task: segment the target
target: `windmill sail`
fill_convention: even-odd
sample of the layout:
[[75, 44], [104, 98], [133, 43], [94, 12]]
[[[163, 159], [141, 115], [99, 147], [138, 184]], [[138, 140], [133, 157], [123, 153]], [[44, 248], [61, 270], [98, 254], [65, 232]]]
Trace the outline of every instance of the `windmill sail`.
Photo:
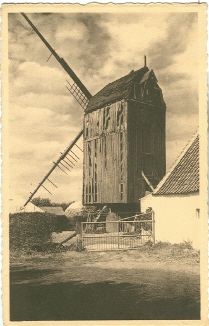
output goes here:
[[30, 196], [23, 206], [26, 206], [28, 204], [35, 194], [47, 179], [48, 180], [51, 182], [48, 178], [55, 169], [57, 166], [61, 169], [62, 169], [59, 165], [66, 156], [71, 150], [78, 140], [82, 135], [83, 134], [83, 130], [81, 130], [79, 134], [77, 136], [68, 147], [54, 164], [53, 166], [45, 176], [36, 188], [31, 194]]
[[78, 77], [63, 58], [60, 58], [60, 57], [47, 41], [30, 20], [25, 13], [21, 13], [22, 15], [30, 25], [32, 28], [43, 42], [50, 51], [51, 53], [51, 55], [53, 55], [63, 68], [68, 74], [72, 79], [77, 86], [88, 100], [92, 97], [91, 93], [90, 93]]
[[66, 87], [69, 91], [74, 97], [84, 110], [85, 110], [88, 104], [89, 100], [80, 89], [75, 82], [72, 84], [71, 85], [68, 81], [66, 82], [70, 85], [66, 86]]
[[[53, 55], [67, 73], [73, 81], [73, 85], [68, 82], [67, 90], [71, 93], [81, 106], [84, 110], [87, 105], [89, 100], [92, 96], [85, 86], [63, 58], [60, 57], [47, 41], [30, 20], [25, 13], [21, 13], [26, 20], [39, 37], [50, 51], [52, 56]], [[43, 187], [49, 192], [46, 187], [43, 186], [44, 182], [47, 180], [53, 184], [48, 178], [55, 169], [57, 167], [65, 173], [67, 174], [63, 167], [67, 168], [63, 163], [64, 160], [69, 154], [72, 158], [72, 149], [78, 140], [79, 140], [83, 133], [82, 129], [64, 152], [63, 152], [56, 162], [52, 162], [55, 164], [53, 166], [45, 176], [36, 188], [31, 194], [28, 199], [25, 203], [23, 207], [24, 207], [29, 203], [40, 187]], [[76, 163], [78, 161], [75, 159]]]

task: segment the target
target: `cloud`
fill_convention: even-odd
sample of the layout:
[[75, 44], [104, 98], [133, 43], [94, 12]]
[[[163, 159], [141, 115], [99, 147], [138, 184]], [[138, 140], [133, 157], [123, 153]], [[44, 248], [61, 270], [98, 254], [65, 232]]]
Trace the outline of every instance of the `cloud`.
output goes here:
[[[66, 171], [70, 174], [66, 175], [57, 167], [50, 177], [50, 180], [57, 185], [58, 188], [55, 188], [50, 182], [46, 181], [44, 185], [52, 194], [51, 196], [45, 189], [41, 187], [38, 192], [35, 196], [50, 197], [51, 200], [55, 202], [68, 202], [73, 200], [77, 201], [81, 198], [82, 190], [82, 168], [77, 168], [72, 172]], [[26, 163], [24, 166], [26, 168], [24, 172], [20, 172], [19, 179], [15, 178], [15, 174], [11, 167], [10, 171], [12, 171], [10, 177], [10, 189], [14, 191], [15, 190], [26, 199], [29, 197], [30, 193], [36, 188], [38, 184], [51, 167], [53, 165], [49, 164], [44, 169], [41, 165], [41, 169], [37, 169], [37, 165], [32, 165], [29, 170]], [[23, 171], [23, 169], [20, 170]]]
[[[16, 96], [29, 92], [33, 92], [37, 94], [42, 93], [46, 94], [47, 93], [57, 94], [61, 95], [62, 94], [66, 95], [67, 93], [65, 85], [66, 84], [66, 77], [64, 73], [60, 69], [53, 67], [43, 67], [39, 64], [34, 62], [22, 62], [18, 67], [18, 74], [13, 80], [13, 86], [16, 90]], [[27, 77], [30, 76], [30, 78]], [[24, 84], [23, 82], [24, 79]]]
[[[193, 13], [148, 13], [109, 14], [83, 13], [68, 14], [60, 13], [46, 14], [36, 13], [27, 15], [59, 55], [65, 59], [93, 95], [107, 84], [126, 74], [143, 66], [143, 55], [147, 55], [148, 68], [153, 68], [162, 90], [167, 107], [167, 168], [173, 163], [185, 144], [195, 131], [198, 125], [198, 74], [197, 43], [198, 39], [197, 16]], [[66, 78], [70, 81], [69, 77], [54, 57], [49, 58], [50, 52], [20, 14], [9, 14], [9, 25], [10, 91], [9, 95], [10, 105], [9, 109], [10, 123], [10, 159], [11, 165], [10, 184], [23, 196], [33, 190], [52, 165], [52, 161], [57, 159], [61, 153], [69, 144], [82, 127], [83, 121], [83, 110], [66, 88]], [[68, 177], [57, 168], [52, 177], [59, 185], [59, 189], [53, 189], [53, 200], [80, 200], [82, 193], [82, 161], [81, 159]], [[37, 195], [48, 196], [43, 188]], [[77, 154], [81, 156], [81, 152], [76, 148]]]
[[[71, 116], [71, 122], [75, 125], [80, 126], [82, 122], [83, 116], [83, 110], [77, 102], [72, 96], [71, 94], [65, 96], [50, 94], [38, 94], [29, 92], [18, 96], [18, 104], [23, 110], [24, 114], [31, 115], [30, 110], [33, 110], [35, 108], [46, 109], [55, 113], [58, 115], [67, 115]], [[16, 104], [14, 98], [12, 98], [11, 103], [11, 110], [10, 108], [11, 114], [14, 110], [14, 104]], [[39, 120], [40, 118], [42, 116], [39, 116]], [[41, 120], [38, 121], [41, 122]]]
[[105, 18], [105, 15], [97, 14], [78, 14], [77, 17], [78, 22], [83, 24], [86, 29], [86, 33], [82, 41], [82, 50], [77, 58], [83, 62], [84, 71], [84, 75], [91, 75], [94, 70], [101, 68], [101, 62], [106, 61], [111, 51], [110, 46], [111, 38], [109, 33], [103, 22]]
[[[111, 34], [111, 39], [115, 42], [114, 52], [117, 52], [117, 60], [123, 58], [128, 54], [131, 59], [137, 53], [142, 53], [146, 54], [147, 50], [150, 46], [156, 39], [161, 40], [165, 38], [166, 34], [166, 30], [167, 24], [163, 19], [158, 19], [155, 23], [155, 33], [153, 33], [153, 17], [148, 17], [142, 14], [138, 16], [138, 22], [132, 22], [132, 15], [129, 16], [129, 21], [123, 21], [122, 16], [120, 25], [117, 20], [115, 21], [113, 20], [108, 22], [107, 25], [108, 29]], [[138, 57], [134, 59], [138, 61]]]
[[70, 40], [74, 40], [79, 41], [84, 39], [87, 32], [86, 28], [85, 28], [84, 24], [80, 23], [74, 19], [73, 18], [73, 23], [70, 18], [69, 20], [65, 20], [63, 24], [59, 25], [58, 26], [57, 30], [55, 32], [55, 37], [60, 43], [64, 43], [70, 41]]
[[19, 106], [13, 106], [13, 111], [9, 113], [11, 114], [10, 123], [10, 129], [11, 137], [19, 139], [26, 142], [30, 143], [29, 146], [31, 146], [31, 142], [37, 144], [37, 148], [39, 147], [39, 143], [44, 141], [52, 142], [54, 141], [59, 143], [62, 148], [68, 144], [80, 131], [82, 129], [82, 125], [75, 124], [71, 116], [67, 115], [61, 115], [50, 110], [36, 107], [25, 107], [24, 110], [20, 109], [18, 110]]
[[191, 137], [196, 131], [198, 127], [198, 114], [182, 114], [181, 115], [177, 114], [168, 114], [167, 117], [167, 135], [166, 137], [168, 141], [175, 140], [173, 141], [179, 140], [186, 141], [190, 139]]
[[185, 146], [197, 130], [198, 126], [198, 114], [194, 113], [186, 114], [184, 113], [180, 115], [177, 110], [176, 114], [169, 113], [167, 114], [166, 129], [166, 167], [168, 171], [174, 163], [182, 151]]
[[150, 49], [148, 55], [151, 56], [152, 64], [159, 70], [167, 67], [171, 65], [175, 62], [175, 57], [180, 54], [186, 51], [189, 41], [189, 35], [191, 35], [191, 30], [196, 27], [197, 19], [197, 13], [171, 13], [167, 18], [168, 25], [167, 36], [163, 41], [157, 39], [157, 40]]
[[198, 95], [197, 91], [192, 91], [194, 90], [188, 86], [190, 85], [186, 85], [180, 89], [178, 89], [174, 87], [169, 91], [168, 89], [163, 92], [165, 101], [167, 105], [167, 111], [168, 113], [179, 114], [179, 116], [186, 114], [189, 115], [194, 113], [198, 114]]
[[[72, 140], [77, 134], [77, 130], [71, 130], [71, 134], [68, 130], [69, 139], [66, 134], [66, 127], [61, 126], [58, 130], [52, 127], [45, 130], [47, 134], [51, 132], [51, 139], [44, 134], [44, 130], [41, 128], [37, 129], [38, 125], [36, 120], [37, 118], [34, 113], [32, 118], [25, 119], [21, 125], [21, 133], [14, 126], [11, 121], [10, 146], [10, 185], [11, 189], [17, 189], [18, 193], [25, 197], [29, 196], [29, 192], [34, 190], [38, 184], [53, 165], [53, 161], [56, 161], [67, 147]], [[54, 201], [60, 200], [61, 201], [79, 200], [81, 195], [82, 187], [82, 152], [76, 147], [72, 150], [80, 159], [73, 160], [69, 155], [68, 158], [76, 165], [70, 164], [73, 166], [73, 170], [66, 164], [67, 160], [63, 163], [66, 167], [71, 169], [71, 173], [60, 164], [60, 167], [66, 171], [68, 175], [65, 174], [57, 167], [49, 178], [60, 188], [56, 189], [48, 182], [44, 184], [53, 195]], [[50, 119], [50, 117], [53, 113], [49, 111], [43, 114], [44, 119], [54, 122], [54, 119]], [[40, 189], [38, 195], [47, 197], [49, 195], [44, 189]], [[59, 137], [55, 137], [55, 129], [57, 133], [63, 132], [62, 141]], [[79, 147], [82, 148], [82, 139], [80, 139], [78, 143]], [[25, 125], [29, 127], [26, 130], [24, 127]], [[20, 114], [18, 118], [22, 118]], [[29, 131], [33, 129], [33, 133]], [[33, 112], [38, 112], [34, 110]], [[57, 140], [52, 140], [57, 138]]]

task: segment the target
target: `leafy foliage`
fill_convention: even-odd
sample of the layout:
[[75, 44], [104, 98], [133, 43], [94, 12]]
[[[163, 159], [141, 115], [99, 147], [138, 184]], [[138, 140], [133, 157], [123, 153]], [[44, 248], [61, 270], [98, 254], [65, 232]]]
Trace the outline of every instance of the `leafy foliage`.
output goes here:
[[50, 206], [57, 207], [61, 206], [63, 208], [64, 212], [68, 206], [74, 202], [74, 201], [66, 203], [67, 202], [60, 203], [56, 203], [50, 202], [52, 201], [48, 198], [42, 198], [39, 196], [40, 197], [33, 198], [31, 201], [33, 204], [39, 207]]
[[52, 232], [60, 232], [67, 229], [68, 223], [68, 219], [63, 216], [58, 216], [47, 213], [42, 213], [38, 212], [28, 213], [20, 213], [10, 214], [9, 218], [10, 220], [9, 230], [10, 242], [10, 250], [30, 250], [37, 246], [42, 246], [47, 243], [50, 243], [51, 237]]
[[48, 206], [52, 206], [51, 200], [49, 198], [45, 198], [37, 197], [38, 198], [33, 198], [31, 201], [33, 204], [39, 207]]
[[73, 203], [75, 202], [73, 200], [72, 202], [66, 203], [64, 202], [58, 205], [59, 206], [61, 206], [62, 207], [64, 211], [68, 208], [67, 207]]

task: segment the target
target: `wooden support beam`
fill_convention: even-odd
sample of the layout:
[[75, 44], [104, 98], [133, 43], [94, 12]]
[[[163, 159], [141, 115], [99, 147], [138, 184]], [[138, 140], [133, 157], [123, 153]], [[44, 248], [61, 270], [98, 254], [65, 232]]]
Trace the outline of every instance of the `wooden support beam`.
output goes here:
[[154, 187], [153, 186], [150, 182], [145, 175], [143, 171], [141, 172], [142, 176], [148, 185], [151, 189], [153, 191], [154, 191]]

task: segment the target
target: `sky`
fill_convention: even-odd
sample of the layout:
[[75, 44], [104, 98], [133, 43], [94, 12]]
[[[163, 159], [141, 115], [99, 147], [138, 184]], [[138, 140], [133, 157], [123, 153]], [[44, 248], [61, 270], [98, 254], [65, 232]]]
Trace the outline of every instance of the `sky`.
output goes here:
[[[166, 147], [167, 171], [171, 167], [184, 147], [198, 127], [198, 18], [196, 13], [160, 12], [138, 12], [130, 13], [29, 13], [28, 16], [58, 54], [64, 58], [93, 96], [107, 84], [127, 74], [132, 70], [136, 70], [144, 66], [144, 55], [147, 55], [147, 65], [149, 69], [153, 69], [158, 80], [159, 85], [162, 89], [167, 108], [166, 119]], [[29, 25], [20, 13], [9, 14], [9, 119], [10, 141], [10, 191], [27, 199], [60, 155], [83, 127], [83, 110], [66, 88], [67, 81], [72, 81], [53, 56], [48, 60], [50, 52]], [[72, 172], [65, 170], [69, 175], [65, 175], [58, 167], [49, 178], [59, 187], [55, 188], [48, 181], [43, 185], [53, 194], [51, 195], [42, 187], [35, 196], [48, 197], [53, 201], [60, 202], [80, 201], [82, 197], [82, 153], [78, 148], [74, 148], [74, 152], [79, 157]], [[82, 148], [82, 138], [77, 144]]]

